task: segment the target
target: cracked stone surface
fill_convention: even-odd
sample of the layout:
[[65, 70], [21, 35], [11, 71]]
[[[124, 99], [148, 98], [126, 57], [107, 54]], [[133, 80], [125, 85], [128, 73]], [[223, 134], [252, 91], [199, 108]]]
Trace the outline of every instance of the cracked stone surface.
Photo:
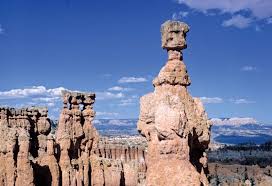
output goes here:
[[174, 186], [177, 185], [208, 185], [208, 181], [206, 176], [207, 170], [207, 158], [204, 150], [208, 148], [210, 137], [210, 124], [200, 99], [192, 97], [188, 92], [187, 88], [191, 83], [187, 70], [182, 57], [182, 49], [186, 49], [186, 33], [190, 30], [187, 24], [177, 21], [167, 21], [161, 26], [162, 38], [162, 47], [168, 51], [168, 60], [166, 64], [160, 71], [157, 77], [152, 81], [155, 89], [153, 93], [150, 93], [142, 97], [140, 103], [140, 114], [138, 124], [138, 130], [147, 140], [147, 157], [146, 161], [147, 165], [146, 186], [166, 185]]

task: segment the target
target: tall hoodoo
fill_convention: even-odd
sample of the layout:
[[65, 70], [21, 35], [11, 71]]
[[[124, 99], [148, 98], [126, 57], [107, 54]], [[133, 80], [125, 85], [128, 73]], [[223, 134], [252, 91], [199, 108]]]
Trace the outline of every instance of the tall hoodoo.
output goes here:
[[177, 185], [181, 186], [194, 185], [208, 185], [208, 181], [206, 176], [207, 166], [207, 158], [205, 152], [208, 146], [210, 139], [210, 125], [200, 99], [191, 97], [187, 89], [191, 82], [185, 65], [183, 61], [182, 50], [186, 48], [186, 33], [190, 30], [187, 24], [177, 21], [167, 21], [161, 26], [162, 40], [162, 47], [168, 51], [168, 60], [166, 64], [161, 70], [158, 75], [153, 81], [155, 91], [146, 95], [141, 98], [140, 113], [138, 124], [138, 130], [148, 140], [147, 161], [147, 186], [166, 185], [174, 186]]
[[89, 159], [90, 155], [93, 153], [94, 149], [97, 145], [99, 138], [98, 132], [96, 130], [93, 125], [94, 115], [95, 117], [95, 112], [93, 109], [93, 104], [95, 100], [95, 94], [91, 93], [72, 92], [66, 91], [62, 91], [63, 101], [63, 109], [60, 116], [58, 128], [56, 132], [56, 140], [59, 145], [60, 151], [59, 165], [61, 172], [61, 185], [90, 185], [90, 179], [91, 167]]

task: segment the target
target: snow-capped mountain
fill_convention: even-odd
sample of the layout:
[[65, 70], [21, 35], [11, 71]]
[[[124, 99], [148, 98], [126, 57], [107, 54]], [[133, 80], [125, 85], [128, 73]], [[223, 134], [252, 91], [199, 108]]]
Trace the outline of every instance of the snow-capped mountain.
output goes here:
[[249, 124], [258, 124], [257, 120], [253, 119], [255, 118], [243, 117], [235, 117], [231, 118], [213, 118], [209, 120], [213, 123], [212, 124], [217, 126], [224, 125], [231, 125], [231, 126], [235, 125], [237, 126]]

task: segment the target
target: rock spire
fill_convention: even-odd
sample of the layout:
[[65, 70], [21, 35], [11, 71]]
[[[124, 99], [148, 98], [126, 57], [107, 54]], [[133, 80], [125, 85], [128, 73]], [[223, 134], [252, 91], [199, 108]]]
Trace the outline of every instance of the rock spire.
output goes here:
[[208, 185], [208, 181], [206, 176], [207, 166], [207, 158], [204, 150], [208, 148], [210, 137], [210, 125], [200, 99], [196, 98], [192, 98], [187, 89], [191, 82], [185, 65], [183, 61], [182, 50], [187, 47], [186, 40], [186, 33], [190, 30], [187, 24], [177, 21], [167, 21], [161, 26], [162, 42], [162, 48], [166, 49], [168, 53], [168, 60], [166, 64], [160, 71], [157, 77], [152, 81], [155, 88], [154, 92], [146, 95], [141, 98], [140, 105], [140, 114], [138, 124], [138, 130], [147, 140], [148, 145], [147, 150], [147, 178], [146, 182], [147, 186], [166, 185], [174, 186], [201, 185]]
[[59, 166], [62, 174], [61, 177], [61, 185], [90, 185], [91, 177], [90, 178], [91, 168], [89, 156], [93, 153], [93, 149], [97, 147], [99, 136], [96, 130], [93, 125], [93, 121], [95, 116], [95, 112], [93, 109], [93, 104], [95, 100], [95, 94], [91, 93], [72, 92], [66, 91], [62, 91], [63, 103], [63, 109], [61, 113], [59, 121], [58, 128], [56, 132], [56, 142], [58, 143], [60, 151], [59, 154]]

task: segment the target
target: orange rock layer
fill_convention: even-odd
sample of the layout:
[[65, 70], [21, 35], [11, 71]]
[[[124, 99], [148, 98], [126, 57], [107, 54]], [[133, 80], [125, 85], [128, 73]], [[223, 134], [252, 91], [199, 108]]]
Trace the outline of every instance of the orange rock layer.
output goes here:
[[24, 109], [0, 108], [0, 186], [7, 186], [11, 185], [22, 186], [29, 185], [46, 186], [50, 185], [55, 186], [86, 186], [90, 185], [97, 186], [118, 186], [122, 185], [135, 186], [145, 185], [146, 163], [145, 164], [146, 148], [143, 144], [137, 144], [131, 145], [125, 140], [113, 140], [106, 138], [99, 138], [99, 135], [93, 125], [93, 121], [95, 114], [92, 106], [96, 95], [89, 93], [69, 92], [63, 91], [63, 107], [56, 132], [56, 136], [50, 135], [51, 123], [48, 117], [46, 108], [28, 108]]

